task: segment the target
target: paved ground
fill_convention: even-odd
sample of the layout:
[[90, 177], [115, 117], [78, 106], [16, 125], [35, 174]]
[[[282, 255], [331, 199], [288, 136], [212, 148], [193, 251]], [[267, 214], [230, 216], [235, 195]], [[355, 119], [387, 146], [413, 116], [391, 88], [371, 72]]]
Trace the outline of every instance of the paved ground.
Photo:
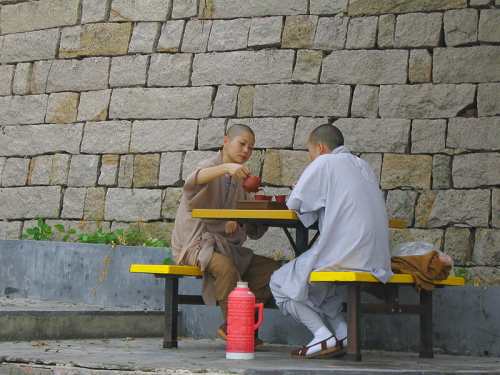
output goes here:
[[284, 346], [270, 345], [257, 352], [255, 361], [231, 361], [225, 359], [225, 346], [221, 340], [203, 340], [183, 339], [180, 343], [180, 349], [162, 350], [160, 338], [142, 339], [75, 340], [19, 342], [0, 342], [0, 374], [63, 375], [106, 375], [155, 373], [162, 374], [190, 374], [194, 373], [217, 374], [237, 373], [242, 374], [326, 374], [393, 374], [500, 374], [500, 358], [450, 356], [446, 355], [437, 355], [435, 359], [419, 359], [418, 355], [406, 353], [365, 352], [361, 363], [342, 360], [297, 360], [288, 357], [289, 347]]

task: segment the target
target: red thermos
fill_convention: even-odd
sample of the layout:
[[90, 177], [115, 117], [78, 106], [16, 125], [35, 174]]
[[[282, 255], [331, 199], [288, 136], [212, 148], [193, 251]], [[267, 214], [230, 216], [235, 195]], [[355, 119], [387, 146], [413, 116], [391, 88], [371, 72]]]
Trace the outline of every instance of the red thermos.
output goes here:
[[[256, 304], [255, 295], [249, 290], [247, 282], [238, 282], [236, 288], [229, 294], [228, 301], [227, 341], [226, 359], [254, 359], [255, 344], [254, 333], [260, 326], [263, 320], [263, 303]], [[255, 309], [258, 308], [258, 320], [255, 324]]]

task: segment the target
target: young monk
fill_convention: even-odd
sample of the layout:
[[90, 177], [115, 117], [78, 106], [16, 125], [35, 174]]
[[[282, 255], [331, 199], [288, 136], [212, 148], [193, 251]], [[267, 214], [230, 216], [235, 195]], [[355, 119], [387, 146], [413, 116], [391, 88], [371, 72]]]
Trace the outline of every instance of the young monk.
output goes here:
[[[191, 217], [191, 210], [199, 208], [226, 209], [234, 209], [239, 200], [252, 199], [242, 186], [242, 180], [250, 174], [249, 169], [244, 165], [251, 157], [255, 141], [254, 131], [246, 125], [236, 124], [228, 129], [221, 152], [199, 164], [185, 182], [172, 236], [172, 249], [177, 264], [199, 266], [203, 272], [203, 298], [206, 305], [218, 302], [222, 311], [224, 322], [217, 332], [221, 338], [226, 339], [227, 303], [228, 295], [235, 287], [238, 280], [247, 281], [258, 302], [266, 302], [271, 296], [269, 282], [271, 274], [279, 267], [278, 263], [268, 258], [256, 255], [249, 249], [242, 246], [248, 236], [254, 239], [261, 237], [267, 228], [247, 224], [241, 225], [234, 221], [202, 220]], [[256, 344], [262, 343], [256, 340]]]
[[388, 223], [383, 196], [378, 186], [378, 182], [368, 163], [350, 153], [344, 145], [343, 134], [334, 126], [326, 124], [318, 127], [310, 134], [307, 146], [311, 163], [304, 171], [293, 190], [287, 202], [288, 207], [296, 211], [303, 224], [308, 227], [317, 221], [320, 234], [316, 242], [304, 253], [275, 272], [271, 280], [271, 289], [277, 304], [284, 315], [290, 315], [309, 329], [313, 336], [312, 340], [305, 346], [293, 352], [293, 356], [304, 358], [322, 358], [344, 355], [347, 342], [347, 325], [341, 313], [341, 305], [343, 301], [343, 290], [324, 284], [309, 284], [308, 280], [311, 272], [318, 269], [353, 270], [370, 272], [382, 282], [387, 282], [391, 275], [388, 228]]

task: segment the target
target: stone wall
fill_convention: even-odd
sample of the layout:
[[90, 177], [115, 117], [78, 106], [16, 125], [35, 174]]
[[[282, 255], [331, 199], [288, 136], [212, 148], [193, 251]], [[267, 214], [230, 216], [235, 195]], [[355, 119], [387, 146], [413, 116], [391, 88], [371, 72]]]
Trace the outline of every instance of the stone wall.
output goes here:
[[[149, 231], [168, 238], [183, 180], [197, 162], [207, 157], [220, 145], [225, 127], [236, 121], [247, 123], [257, 132], [257, 148], [250, 163], [253, 172], [261, 175], [268, 191], [288, 191], [308, 161], [303, 147], [309, 130], [326, 121], [342, 129], [352, 150], [371, 163], [387, 196], [388, 214], [405, 220], [408, 228], [393, 230], [393, 241], [422, 240], [433, 242], [484, 283], [500, 283], [500, 0], [487, 0], [134, 0], [0, 0], [0, 238], [18, 238], [37, 216], [87, 229], [123, 227], [142, 220]], [[262, 241], [250, 243], [260, 253], [289, 253], [289, 247], [279, 231], [271, 231]]]

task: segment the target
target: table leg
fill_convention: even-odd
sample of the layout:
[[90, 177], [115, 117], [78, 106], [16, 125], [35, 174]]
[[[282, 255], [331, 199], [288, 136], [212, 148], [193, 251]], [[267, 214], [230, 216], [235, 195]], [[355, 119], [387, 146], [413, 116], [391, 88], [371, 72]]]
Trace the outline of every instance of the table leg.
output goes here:
[[178, 278], [172, 277], [173, 278], [167, 277], [165, 279], [165, 322], [164, 333], [163, 348], [177, 348], [177, 327], [178, 305]]
[[348, 320], [348, 343], [347, 354], [348, 358], [357, 361], [361, 361], [361, 341], [360, 318], [361, 313], [360, 298], [360, 285], [348, 285], [348, 292], [347, 310]]
[[432, 309], [433, 309], [432, 302], [432, 292], [423, 290], [420, 293], [420, 305], [423, 310], [420, 316], [420, 335], [421, 339], [420, 356], [422, 358], [433, 358], [433, 350]]
[[308, 248], [309, 242], [308, 244], [309, 238], [309, 230], [301, 223], [298, 224], [296, 228], [296, 246], [297, 256], [305, 252]]

